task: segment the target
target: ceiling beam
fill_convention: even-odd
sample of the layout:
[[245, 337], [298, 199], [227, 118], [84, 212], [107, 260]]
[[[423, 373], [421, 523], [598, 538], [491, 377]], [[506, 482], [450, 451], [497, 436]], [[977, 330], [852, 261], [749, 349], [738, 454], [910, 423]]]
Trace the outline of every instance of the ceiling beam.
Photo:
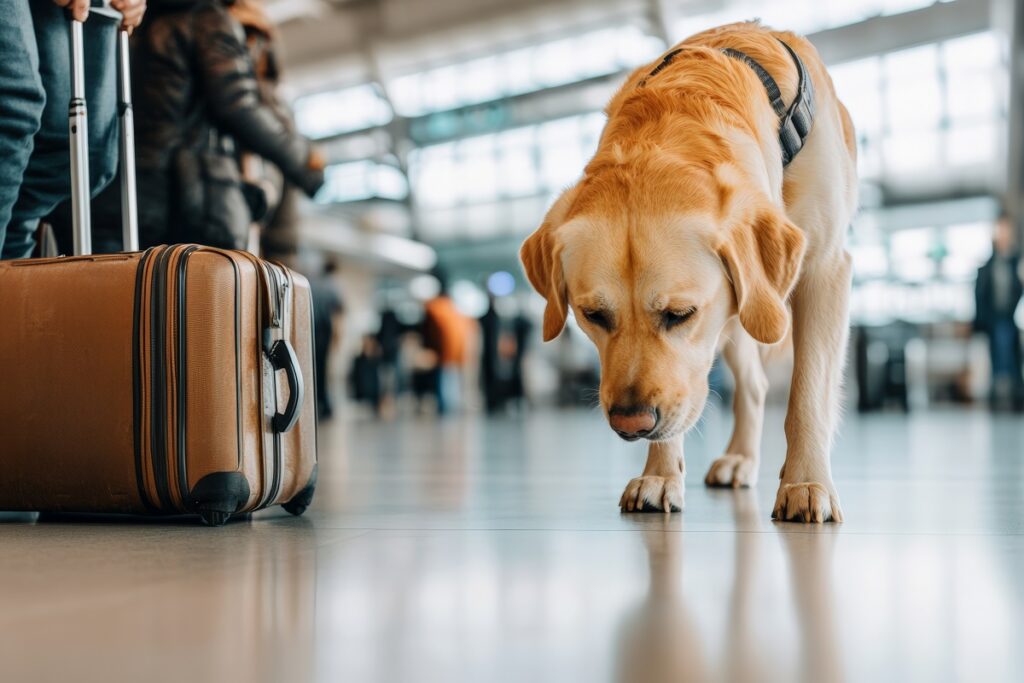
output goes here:
[[820, 31], [807, 36], [817, 48], [823, 60], [830, 65], [949, 39], [985, 30], [992, 26], [991, 0], [956, 0], [952, 2], [939, 2], [924, 8], [899, 14], [876, 17], [845, 26]]

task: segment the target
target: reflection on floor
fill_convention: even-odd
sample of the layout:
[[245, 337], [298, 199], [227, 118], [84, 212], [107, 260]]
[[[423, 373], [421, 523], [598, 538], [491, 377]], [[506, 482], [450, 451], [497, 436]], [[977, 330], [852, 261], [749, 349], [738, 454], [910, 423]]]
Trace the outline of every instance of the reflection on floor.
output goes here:
[[322, 429], [321, 486], [315, 506], [300, 520], [275, 511], [216, 530], [184, 524], [43, 520], [17, 514], [0, 517], [0, 681], [153, 681], [624, 681], [1024, 681], [1024, 421], [962, 412], [848, 418], [836, 449], [835, 472], [847, 521], [842, 525], [773, 524], [769, 519], [783, 446], [780, 414], [769, 416], [762, 481], [754, 491], [711, 491], [701, 487], [703, 471], [727, 440], [727, 420], [718, 409], [688, 441], [686, 513], [621, 515], [615, 506], [624, 484], [643, 467], [643, 446], [617, 441], [596, 413], [534, 414], [522, 419], [335, 423]]

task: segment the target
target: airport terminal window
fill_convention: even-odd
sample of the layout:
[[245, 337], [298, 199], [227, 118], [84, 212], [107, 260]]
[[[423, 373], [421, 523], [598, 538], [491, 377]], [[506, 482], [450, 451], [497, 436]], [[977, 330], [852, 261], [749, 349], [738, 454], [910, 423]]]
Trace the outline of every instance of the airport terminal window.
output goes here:
[[[851, 236], [855, 283], [855, 317], [968, 318], [973, 310], [971, 282], [989, 252], [990, 216], [951, 216], [952, 226], [930, 220], [923, 226], [889, 225], [885, 213], [873, 212], [873, 189], [892, 183], [924, 187], [960, 176], [973, 180], [977, 169], [995, 163], [1006, 116], [1005, 68], [996, 35], [990, 31], [829, 66], [835, 84], [857, 127], [859, 174], [865, 185], [865, 207]], [[605, 118], [596, 112], [520, 126], [497, 131], [419, 147], [409, 153], [409, 177], [424, 239], [477, 238], [523, 232], [534, 226], [546, 202], [577, 179], [596, 146]], [[545, 41], [385, 80], [398, 114], [416, 117], [447, 112], [599, 76], [619, 73], [660, 53], [665, 46], [636, 27], [623, 25]], [[300, 99], [298, 106], [299, 126], [318, 137], [388, 122], [392, 114], [376, 85], [364, 85]], [[404, 198], [410, 189], [404, 176], [393, 166], [367, 161], [332, 166], [319, 202], [353, 201], [376, 197]], [[794, 25], [787, 13], [806, 14], [807, 30], [850, 23], [877, 14], [904, 11], [931, 3], [909, 0], [900, 3], [862, 2], [839, 3], [797, 2], [762, 6], [764, 22]], [[703, 16], [693, 20], [702, 27], [716, 23]], [[446, 135], [457, 135], [460, 129], [455, 120]], [[743, 14], [742, 2], [728, 11]]]
[[729, 3], [725, 7], [702, 14], [693, 2], [687, 8], [686, 17], [674, 24], [675, 34], [684, 38], [708, 27], [759, 17], [768, 26], [783, 27], [801, 33], [808, 33], [851, 24], [876, 16], [899, 14], [932, 5], [937, 0], [848, 0], [825, 2], [818, 0], [790, 0], [768, 3], [758, 0], [743, 0]]
[[[968, 94], [997, 80], [1001, 66], [995, 36], [988, 32], [837, 65], [831, 69], [838, 90], [858, 127], [860, 178], [870, 181], [948, 174], [950, 169], [991, 162], [996, 157], [996, 135], [1005, 112], [1001, 96], [979, 97], [967, 106], [949, 95], [950, 89], [964, 87]], [[426, 147], [411, 153], [410, 170], [418, 207], [427, 211], [540, 195], [553, 195], [577, 178], [596, 145], [605, 118], [598, 112]], [[942, 274], [920, 261], [906, 268], [914, 278]], [[483, 229], [468, 225], [451, 229], [471, 235]], [[525, 52], [519, 51], [514, 59], [524, 59]]]
[[853, 261], [854, 275], [855, 282], [886, 277], [889, 271], [889, 255], [887, 250], [881, 242], [863, 244], [853, 244], [848, 247]]
[[922, 282], [932, 277], [936, 272], [936, 264], [933, 257], [936, 246], [934, 230], [930, 228], [918, 228], [899, 231], [892, 234], [890, 238], [891, 257], [894, 273], [900, 280], [907, 282]]
[[854, 280], [851, 309], [854, 322], [875, 322], [897, 318], [925, 322], [940, 320], [969, 321], [973, 315], [973, 285], [978, 269], [991, 255], [991, 221], [978, 221], [940, 226], [887, 231], [869, 216], [853, 234], [849, 250], [853, 258]]
[[314, 94], [299, 98], [294, 104], [295, 117], [297, 128], [306, 136], [317, 139], [387, 124], [392, 118], [392, 112], [386, 100], [382, 97], [378, 87], [372, 84], [362, 84], [339, 90]]
[[417, 73], [402, 75], [388, 80], [386, 86], [398, 114], [411, 117], [490, 101], [572, 83], [599, 76], [613, 74], [655, 58], [665, 47], [660, 39], [647, 35], [638, 26], [627, 25], [599, 29], [576, 36], [561, 38], [455, 64], [436, 67]]
[[882, 100], [880, 96], [881, 63], [878, 58], [873, 57], [849, 62], [835, 66], [830, 70], [835, 86], [855, 125], [859, 144], [858, 157], [859, 173], [861, 177], [875, 178], [881, 174], [880, 138], [883, 125]]
[[336, 203], [375, 199], [401, 200], [408, 196], [408, 184], [403, 173], [396, 167], [367, 160], [331, 165], [325, 169], [325, 183], [315, 198], [318, 203]]
[[945, 241], [947, 254], [942, 263], [941, 273], [944, 278], [973, 285], [979, 268], [992, 254], [991, 227], [989, 223], [983, 222], [950, 226], [945, 230]]
[[417, 205], [428, 210], [557, 192], [579, 177], [588, 157], [593, 154], [604, 122], [604, 114], [595, 113], [550, 121], [542, 124], [511, 129], [495, 135], [474, 136], [458, 141], [426, 146], [410, 154], [410, 176], [414, 187]]
[[861, 178], [868, 180], [903, 176], [928, 171], [936, 174], [953, 169], [991, 164], [997, 157], [999, 131], [1006, 116], [1005, 95], [998, 86], [1005, 81], [997, 40], [992, 32], [981, 32], [937, 44], [927, 45], [837, 65], [831, 71], [838, 93], [850, 111], [857, 129]]
[[467, 203], [477, 203], [496, 199], [499, 193], [496, 157], [496, 135], [491, 134], [469, 138], [457, 144], [462, 163], [460, 178], [461, 198]]
[[504, 131], [498, 135], [499, 171], [498, 175], [502, 180], [506, 194], [511, 197], [530, 196], [540, 192], [541, 184], [536, 172], [536, 146], [535, 141], [536, 129], [532, 127]]

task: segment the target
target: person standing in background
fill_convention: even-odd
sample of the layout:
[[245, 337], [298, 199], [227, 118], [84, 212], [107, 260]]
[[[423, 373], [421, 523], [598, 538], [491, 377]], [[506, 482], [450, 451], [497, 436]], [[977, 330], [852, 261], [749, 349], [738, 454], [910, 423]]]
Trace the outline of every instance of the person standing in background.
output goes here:
[[137, 162], [140, 203], [140, 240], [143, 247], [163, 243], [191, 242], [230, 248], [245, 248], [254, 214], [254, 197], [246, 195], [236, 156], [239, 146], [274, 163], [286, 177], [311, 197], [323, 183], [323, 162], [308, 140], [288, 128], [274, 109], [264, 102], [240, 24], [228, 13], [231, 0], [151, 0], [149, 12], [133, 40], [133, 91], [137, 121], [144, 122], [137, 130]]
[[491, 293], [487, 311], [479, 320], [481, 335], [481, 354], [480, 379], [485, 401], [485, 408], [489, 414], [495, 414], [503, 408], [505, 399], [505, 385], [501, 371], [501, 360], [499, 350], [499, 346], [502, 330], [502, 321], [495, 307], [495, 297]]
[[381, 406], [380, 348], [375, 335], [363, 335], [360, 353], [353, 360], [349, 380], [352, 395], [356, 402], [363, 403], [370, 407], [375, 416], [380, 416]]
[[[236, 0], [229, 8], [230, 15], [239, 22], [244, 30], [246, 46], [254, 69], [262, 102], [273, 110], [283, 125], [291, 132], [296, 132], [292, 111], [279, 94], [280, 71], [277, 53], [277, 33], [266, 11], [262, 0]], [[298, 217], [293, 210], [288, 216], [278, 216], [286, 192], [294, 193], [295, 189], [288, 184], [278, 167], [244, 147], [239, 152], [239, 161], [243, 182], [250, 192], [262, 192], [263, 217], [254, 221], [250, 228], [247, 249], [257, 255], [261, 255], [264, 232], [272, 225], [294, 232], [280, 223], [297, 221]], [[292, 256], [276, 252], [268, 255], [277, 258]], [[292, 209], [293, 201], [288, 206]]]
[[[88, 20], [90, 0], [0, 0], [0, 259], [26, 258], [32, 254], [38, 222], [71, 196], [68, 115], [71, 87], [70, 45], [66, 10], [78, 21], [84, 21], [84, 68], [86, 75], [86, 99], [89, 110], [89, 158], [91, 190], [94, 197], [115, 177], [118, 163], [116, 92], [116, 25], [108, 21]], [[122, 27], [130, 32], [139, 25], [146, 10], [146, 0], [111, 0], [110, 6], [123, 14]]]
[[515, 352], [513, 358], [508, 393], [508, 399], [518, 404], [519, 408], [523, 408], [526, 400], [525, 360], [528, 347], [532, 338], [533, 324], [525, 312], [521, 307], [513, 320], [513, 331], [515, 342]]
[[998, 408], [1004, 396], [1010, 399], [1015, 410], [1024, 412], [1024, 376], [1022, 372], [1022, 354], [1019, 331], [1013, 316], [1024, 293], [1021, 269], [1021, 258], [1014, 245], [1013, 225], [1006, 214], [999, 216], [993, 231], [993, 252], [991, 258], [979, 269], [975, 289], [976, 312], [974, 326], [976, 330], [985, 333], [988, 337], [992, 369], [992, 389], [990, 398], [993, 408]]
[[397, 397], [401, 390], [401, 351], [402, 337], [406, 330], [393, 308], [385, 308], [381, 314], [380, 326], [376, 336], [380, 351], [380, 367], [382, 411], [387, 417], [394, 413]]

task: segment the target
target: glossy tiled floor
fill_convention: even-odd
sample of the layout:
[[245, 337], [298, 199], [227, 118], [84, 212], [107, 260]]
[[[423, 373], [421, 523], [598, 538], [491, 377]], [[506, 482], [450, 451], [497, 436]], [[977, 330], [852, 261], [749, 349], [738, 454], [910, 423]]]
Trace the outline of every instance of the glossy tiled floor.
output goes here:
[[616, 505], [623, 485], [643, 467], [643, 446], [617, 441], [596, 413], [542, 414], [498, 420], [409, 421], [384, 425], [358, 420], [323, 429], [319, 499], [304, 519], [273, 512], [220, 529], [197, 528], [190, 523], [131, 523], [4, 516], [0, 522], [0, 681], [397, 681], [754, 681], [1024, 681], [1024, 420], [958, 412], [846, 419], [834, 465], [847, 522], [842, 525], [773, 524], [769, 518], [782, 451], [781, 414], [770, 415], [761, 485], [751, 491], [710, 491], [700, 486], [703, 471], [725, 441], [728, 426], [719, 409], [688, 442], [687, 510], [683, 515], [619, 514]]

